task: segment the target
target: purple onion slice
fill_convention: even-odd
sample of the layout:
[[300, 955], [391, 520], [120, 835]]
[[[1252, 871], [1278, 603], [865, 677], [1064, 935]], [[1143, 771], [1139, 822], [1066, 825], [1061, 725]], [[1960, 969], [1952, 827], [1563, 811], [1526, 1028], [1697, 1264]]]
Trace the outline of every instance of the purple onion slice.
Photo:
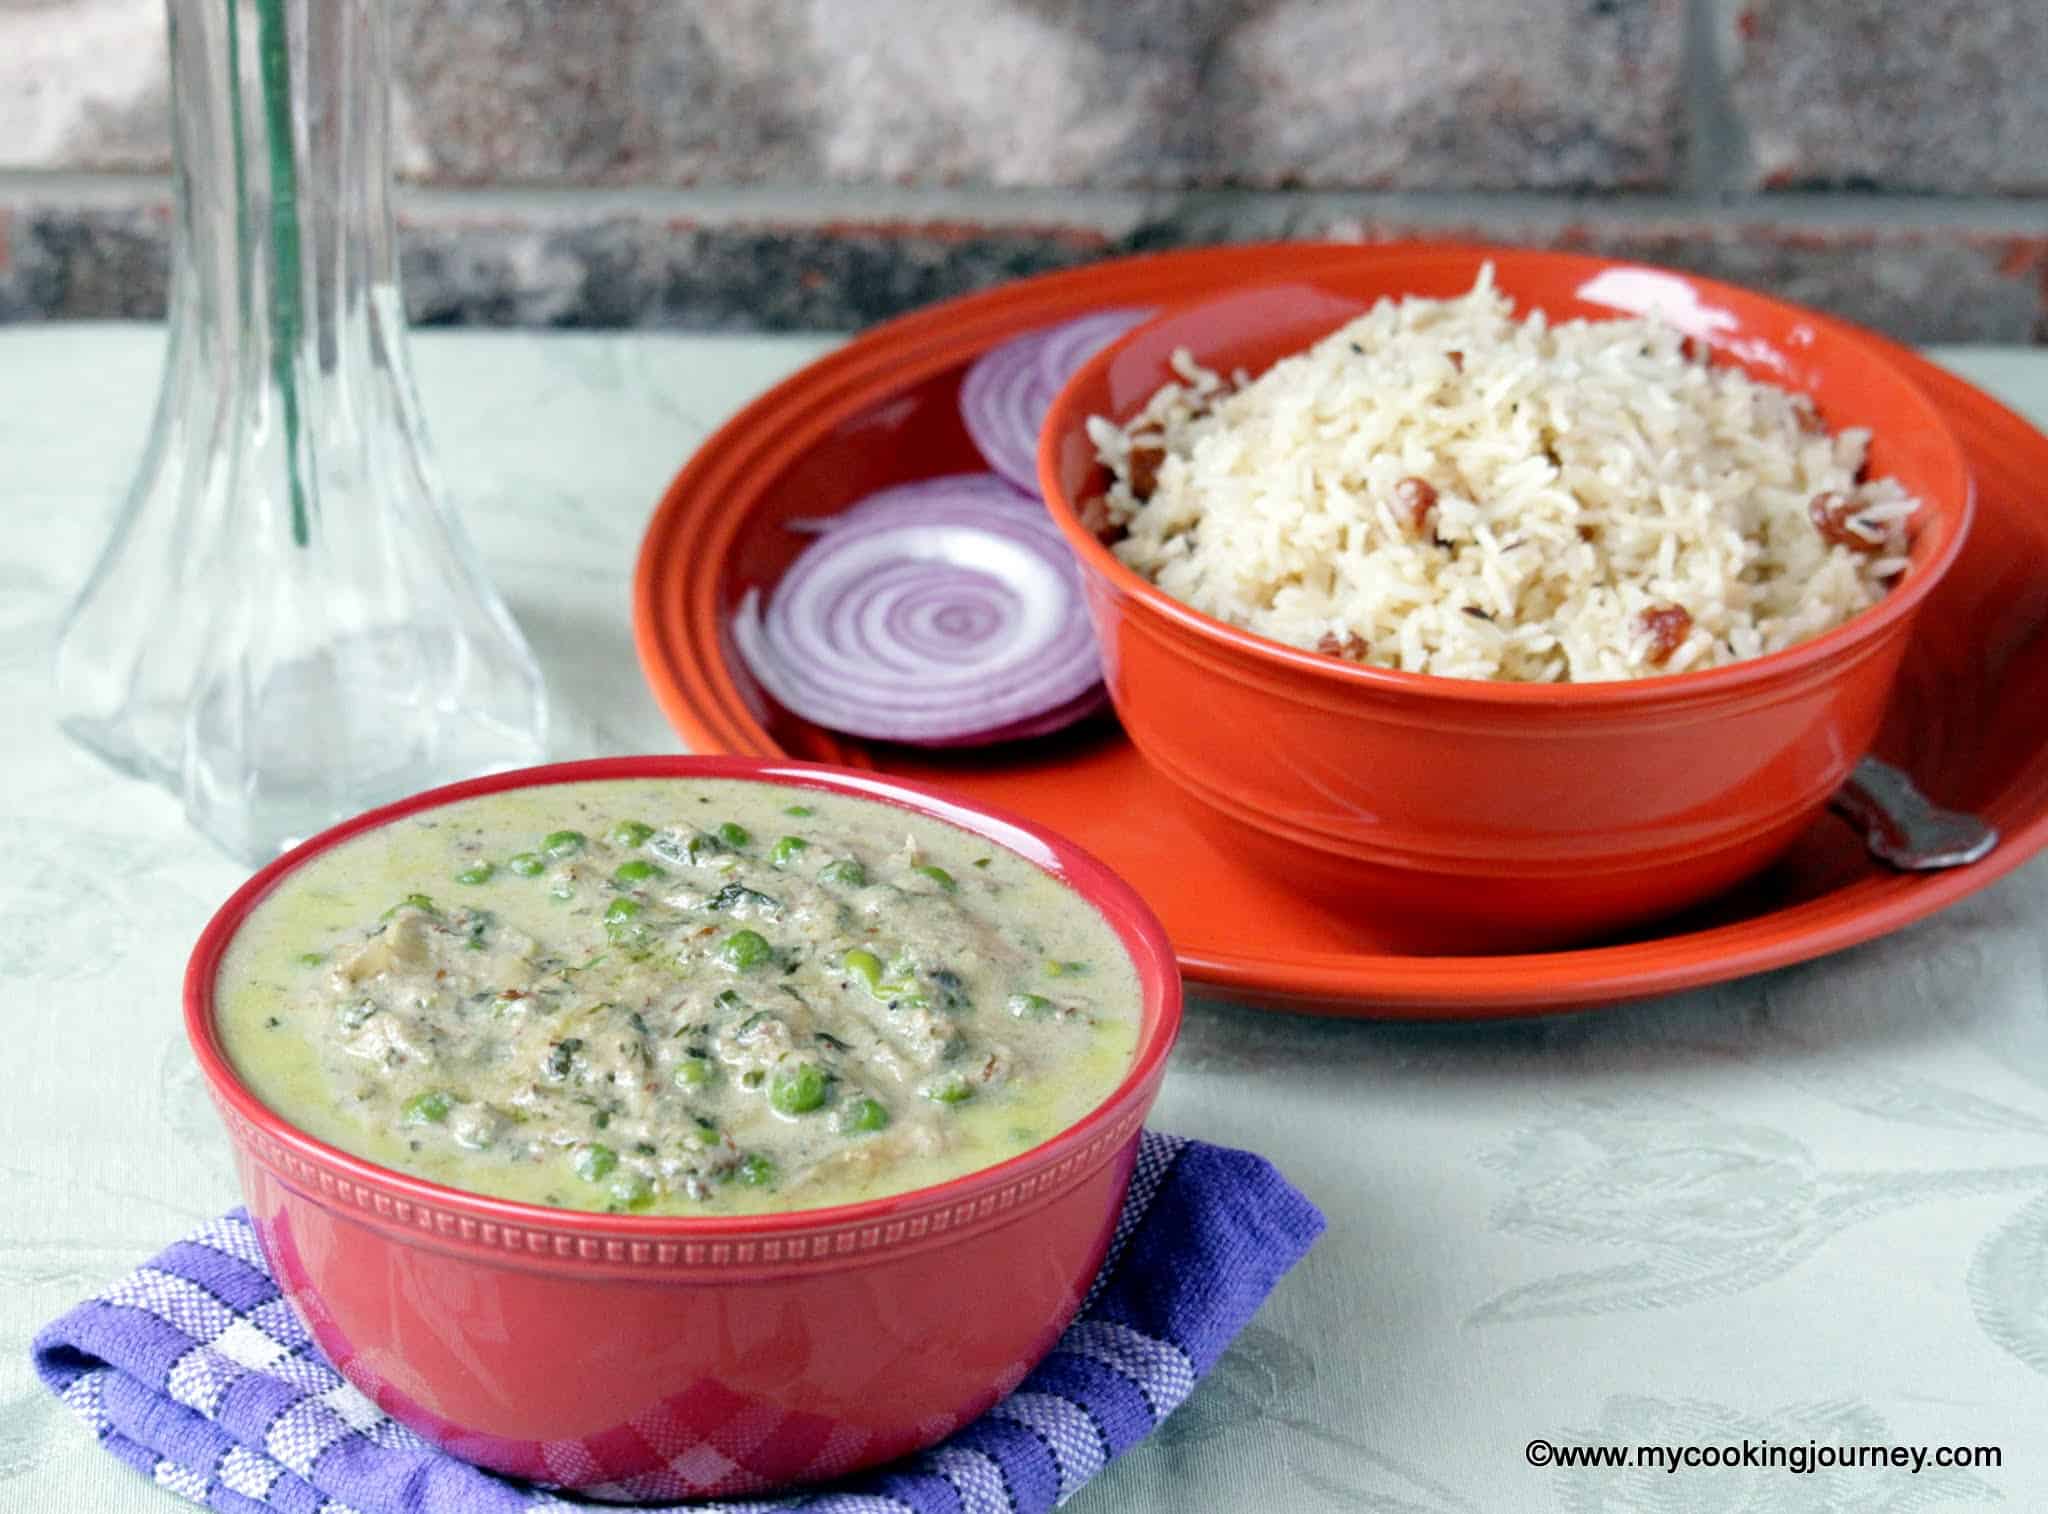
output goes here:
[[1038, 494], [1036, 459], [1040, 431], [1056, 394], [1090, 357], [1153, 313], [1147, 310], [1110, 309], [1025, 333], [984, 353], [967, 372], [959, 394], [962, 417], [970, 437], [994, 471], [1035, 498]]
[[765, 607], [758, 589], [747, 593], [732, 624], [737, 648], [763, 689], [806, 720], [850, 735], [930, 746], [977, 745], [1043, 734], [1091, 713], [1102, 704], [1099, 660], [1081, 601], [1079, 572], [1041, 505], [990, 474], [931, 479], [882, 491], [830, 520], [784, 576]]

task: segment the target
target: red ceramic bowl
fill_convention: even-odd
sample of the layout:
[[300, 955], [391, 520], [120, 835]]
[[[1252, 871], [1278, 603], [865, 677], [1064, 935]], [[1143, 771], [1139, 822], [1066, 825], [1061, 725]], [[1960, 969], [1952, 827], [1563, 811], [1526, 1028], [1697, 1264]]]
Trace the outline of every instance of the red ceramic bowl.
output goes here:
[[[1958, 555], [1974, 509], [1966, 460], [1935, 405], [1856, 329], [1809, 310], [1685, 274], [1585, 256], [1478, 248], [1433, 248], [1395, 255], [1362, 249], [1356, 266], [1317, 269], [1312, 279], [1241, 290], [1171, 310], [1097, 355], [1057, 397], [1041, 437], [1040, 480], [1054, 517], [1078, 554], [1117, 712], [1140, 752], [1189, 799], [1193, 816], [1265, 868], [1321, 898], [1395, 922], [1431, 950], [1495, 950], [1553, 944], [1677, 910], [1761, 868], [1796, 837], [1872, 741], [1917, 610]], [[1083, 426], [1091, 414], [1127, 420], [1170, 375], [1169, 355], [1183, 347], [1211, 369], [1262, 371], [1390, 295], [1461, 295], [1486, 261], [1517, 306], [1564, 318], [1660, 315], [1760, 379], [1811, 393], [1831, 427], [1870, 427], [1872, 471], [1897, 476], [1920, 500], [1909, 574], [1876, 606], [1808, 643], [1729, 667], [1614, 684], [1526, 685], [1425, 676], [1343, 663], [1236, 628], [1176, 601], [1117, 560], [1082, 523], [1082, 511], [1107, 485]]]
[[[243, 1192], [275, 1275], [336, 1367], [391, 1415], [457, 1455], [503, 1473], [632, 1500], [722, 1496], [837, 1476], [934, 1443], [1016, 1386], [1069, 1322], [1102, 1260], [1181, 1015], [1181, 981], [1162, 928], [1130, 888], [1073, 844], [1021, 820], [965, 806], [925, 787], [815, 765], [737, 758], [639, 757], [555, 765], [447, 786], [362, 816], [319, 835], [256, 874], [216, 915], [196, 945], [184, 984], [187, 1034], [232, 1138]], [[841, 1207], [746, 1217], [617, 1216], [552, 1209], [466, 1193], [375, 1165], [308, 1136], [260, 1102], [239, 1080], [216, 1033], [212, 987], [221, 956], [252, 907], [304, 862], [354, 835], [454, 800], [504, 790], [591, 779], [743, 778], [864, 798], [933, 816], [1018, 853], [1074, 888], [1110, 922], [1137, 965], [1144, 999], [1139, 1043], [1127, 1078], [1085, 1119], [1023, 1155], [942, 1185]]]

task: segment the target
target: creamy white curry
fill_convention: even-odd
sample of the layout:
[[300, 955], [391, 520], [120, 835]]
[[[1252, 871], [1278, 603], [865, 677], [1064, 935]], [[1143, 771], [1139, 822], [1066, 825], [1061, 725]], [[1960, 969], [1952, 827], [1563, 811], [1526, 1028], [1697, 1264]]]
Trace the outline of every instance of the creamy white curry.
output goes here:
[[1128, 1070], [1140, 1020], [1136, 972], [1116, 936], [1083, 899], [1021, 858], [961, 830], [887, 805], [812, 791], [734, 781], [646, 780], [559, 785], [494, 794], [428, 811], [333, 848], [287, 877], [246, 919], [219, 968], [216, 999], [223, 1041], [240, 1075], [262, 1101], [308, 1133], [371, 1160], [474, 1192], [577, 1209], [692, 1214], [807, 1208], [909, 1190], [985, 1167], [1043, 1141], [1100, 1103]]

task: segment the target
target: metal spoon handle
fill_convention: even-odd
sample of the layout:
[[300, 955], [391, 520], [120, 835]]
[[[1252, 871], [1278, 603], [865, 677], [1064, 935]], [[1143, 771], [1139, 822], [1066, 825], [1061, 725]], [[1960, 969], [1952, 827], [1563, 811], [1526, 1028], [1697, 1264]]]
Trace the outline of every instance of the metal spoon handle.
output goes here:
[[1940, 869], [1971, 864], [1986, 856], [1998, 843], [1999, 831], [1973, 815], [1941, 807], [1929, 800], [1903, 771], [1876, 758], [1865, 757], [1830, 799], [1831, 806], [1863, 831], [1870, 852], [1889, 865], [1906, 870]]

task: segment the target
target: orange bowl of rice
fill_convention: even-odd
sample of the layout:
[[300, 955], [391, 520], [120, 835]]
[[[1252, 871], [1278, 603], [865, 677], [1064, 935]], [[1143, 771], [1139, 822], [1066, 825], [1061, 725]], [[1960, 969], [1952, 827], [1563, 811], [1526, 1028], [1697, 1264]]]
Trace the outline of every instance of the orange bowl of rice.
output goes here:
[[1210, 830], [1320, 900], [1404, 926], [1425, 950], [1510, 950], [1585, 938], [1684, 908], [1763, 868], [1803, 830], [1872, 742], [1917, 611], [1960, 551], [1973, 508], [1962, 448], [1880, 338], [1806, 309], [1678, 272], [1577, 255], [1474, 248], [1361, 249], [1357, 263], [1306, 281], [1230, 289], [1170, 311], [1101, 352], [1062, 391], [1041, 434], [1040, 477], [1052, 514], [1078, 555], [1114, 704], [1132, 739]]

